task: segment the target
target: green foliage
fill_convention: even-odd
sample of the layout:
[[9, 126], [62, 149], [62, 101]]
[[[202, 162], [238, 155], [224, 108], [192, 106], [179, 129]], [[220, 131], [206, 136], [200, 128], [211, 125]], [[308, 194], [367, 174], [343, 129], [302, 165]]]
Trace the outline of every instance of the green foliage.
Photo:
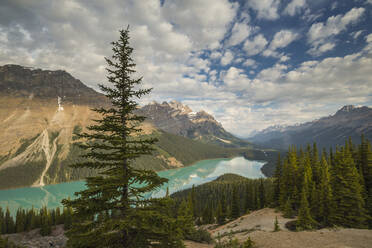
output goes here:
[[14, 244], [14, 243], [8, 240], [8, 238], [4, 239], [0, 236], [0, 248], [23, 248], [19, 246]]
[[[110, 59], [106, 57], [109, 86], [100, 85], [100, 87], [112, 104], [111, 108], [97, 108], [93, 110], [102, 115], [101, 119], [95, 120], [95, 124], [87, 127], [88, 132], [76, 134], [87, 141], [79, 145], [84, 152], [83, 156], [85, 160], [72, 166], [74, 168], [98, 169], [98, 175], [86, 178], [87, 189], [76, 193], [77, 198], [72, 200], [63, 200], [64, 206], [73, 208], [73, 222], [71, 228], [66, 234], [69, 239], [67, 247], [94, 247], [98, 244], [102, 247], [177, 247], [182, 246], [182, 234], [179, 220], [175, 219], [170, 210], [172, 206], [172, 199], [168, 198], [156, 199], [144, 199], [145, 194], [157, 189], [168, 180], [161, 178], [152, 170], [135, 168], [133, 162], [142, 156], [151, 154], [156, 138], [137, 136], [141, 132], [140, 123], [144, 121], [144, 117], [136, 115], [134, 112], [138, 107], [136, 100], [149, 93], [151, 89], [140, 89], [142, 78], [133, 78], [135, 71], [135, 65], [131, 57], [133, 50], [129, 44], [129, 28], [120, 31], [120, 37], [118, 41], [112, 43], [113, 54]], [[107, 212], [111, 213], [110, 217], [101, 217]], [[181, 220], [186, 221], [186, 217]]]
[[188, 240], [194, 241], [200, 243], [205, 243], [210, 244], [214, 241], [213, 240], [210, 233], [206, 230], [201, 228], [195, 230], [189, 234], [184, 237]]
[[367, 169], [372, 165], [372, 155], [369, 142], [362, 138], [362, 144], [358, 147], [353, 145], [351, 141], [345, 143], [345, 147], [338, 147], [335, 153], [331, 150], [328, 156], [324, 150], [320, 157], [315, 143], [312, 147], [308, 146], [305, 152], [301, 149], [298, 153], [294, 147], [290, 148], [286, 157], [278, 163], [279, 168], [275, 174], [274, 183], [274, 201], [277, 207], [284, 211], [284, 217], [291, 217], [297, 213], [298, 217], [296, 224], [297, 230], [311, 229], [319, 227], [324, 227], [336, 225], [340, 226], [358, 228], [365, 228], [370, 225], [371, 217], [371, 209], [368, 201], [370, 192], [368, 184], [372, 174], [372, 170]]
[[248, 237], [246, 241], [243, 243], [242, 248], [252, 248], [254, 247], [254, 243], [250, 237]]
[[279, 223], [276, 215], [274, 223], [274, 232], [276, 232], [280, 231], [280, 228]]
[[[211, 182], [194, 187], [194, 189], [189, 189], [173, 193], [171, 197], [176, 200], [178, 205], [187, 200], [189, 201], [191, 193], [194, 192], [193, 210], [197, 213], [202, 213], [205, 219], [210, 219], [208, 215], [213, 214], [212, 221], [221, 224], [225, 223], [230, 218], [236, 218], [252, 210], [261, 209], [259, 189], [261, 187], [265, 188], [260, 192], [265, 194], [265, 199], [272, 199], [273, 185], [273, 179], [248, 179], [237, 175], [229, 174], [222, 176]], [[199, 218], [199, 215], [194, 217]]]

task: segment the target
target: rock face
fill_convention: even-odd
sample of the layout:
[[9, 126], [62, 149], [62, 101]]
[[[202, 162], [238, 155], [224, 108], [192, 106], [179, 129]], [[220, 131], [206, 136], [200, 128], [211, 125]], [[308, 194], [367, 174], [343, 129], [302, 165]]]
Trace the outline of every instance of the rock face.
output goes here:
[[286, 148], [292, 144], [305, 146], [309, 143], [315, 142], [324, 148], [333, 147], [344, 144], [345, 140], [351, 137], [354, 143], [359, 143], [361, 135], [364, 134], [370, 141], [372, 138], [372, 108], [364, 106], [362, 107], [358, 107], [351, 105], [347, 105], [340, 109], [333, 115], [299, 125], [276, 128], [269, 128], [258, 133], [249, 139], [251, 142], [280, 149]]
[[107, 103], [105, 96], [88, 87], [65, 71], [60, 70], [54, 71], [35, 69], [18, 65], [5, 65], [0, 67], [0, 94], [8, 96], [36, 98], [47, 99], [57, 99], [57, 96], [61, 98], [62, 102], [66, 103], [95, 105], [101, 105]]
[[213, 116], [204, 111], [194, 113], [188, 106], [176, 101], [168, 102], [161, 103], [153, 102], [144, 106], [138, 110], [138, 113], [147, 117], [149, 121], [153, 123], [158, 128], [167, 132], [197, 140], [207, 143], [217, 144], [229, 147], [233, 147], [245, 145], [249, 145], [249, 143], [242, 141], [225, 130], [219, 122], [215, 120]]

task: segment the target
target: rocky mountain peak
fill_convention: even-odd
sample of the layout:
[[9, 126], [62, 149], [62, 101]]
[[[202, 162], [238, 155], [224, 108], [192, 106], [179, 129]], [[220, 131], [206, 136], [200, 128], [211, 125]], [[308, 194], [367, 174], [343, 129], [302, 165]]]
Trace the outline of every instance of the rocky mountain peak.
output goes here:
[[33, 97], [43, 99], [56, 99], [59, 97], [65, 102], [69, 102], [75, 104], [102, 105], [107, 103], [105, 96], [88, 87], [80, 81], [67, 72], [62, 70], [56, 70], [56, 71], [37, 69], [30, 67], [9, 64], [9, 65], [0, 66], [0, 92], [5, 95], [19, 97]]
[[340, 109], [338, 110], [336, 114], [339, 113], [347, 113], [351, 112], [357, 108], [355, 105], [346, 105], [344, 106]]

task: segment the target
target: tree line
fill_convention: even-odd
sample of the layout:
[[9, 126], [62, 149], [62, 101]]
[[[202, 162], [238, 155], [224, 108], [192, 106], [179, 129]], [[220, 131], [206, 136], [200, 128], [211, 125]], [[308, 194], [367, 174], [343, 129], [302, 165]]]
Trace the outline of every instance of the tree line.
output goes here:
[[344, 146], [336, 147], [335, 151], [332, 150], [319, 152], [315, 143], [311, 148], [310, 144], [305, 150], [301, 148], [298, 151], [295, 147], [291, 147], [286, 155], [282, 160], [279, 156], [274, 177], [274, 190], [273, 199], [274, 205], [283, 211], [286, 217], [291, 217], [298, 214], [298, 219], [296, 225], [296, 230], [302, 230], [333, 226], [338, 226], [358, 228], [372, 228], [371, 215], [372, 217], [372, 155], [371, 144], [362, 136], [360, 145], [353, 144], [351, 140], [346, 141]]
[[40, 227], [40, 235], [45, 236], [51, 234], [53, 226], [63, 224], [65, 230], [70, 229], [73, 221], [73, 212], [72, 208], [64, 207], [62, 212], [60, 208], [52, 209], [51, 210], [44, 207], [38, 210], [34, 208], [27, 210], [20, 208], [17, 211], [14, 218], [10, 213], [9, 208], [6, 208], [5, 212], [0, 206], [0, 234], [7, 234], [18, 233], [35, 229]]
[[171, 197], [176, 201], [177, 206], [182, 209], [183, 208], [188, 207], [192, 213], [194, 220], [197, 224], [208, 224], [215, 223], [222, 224], [229, 220], [235, 219], [251, 211], [260, 209], [268, 206], [271, 204], [273, 195], [273, 179], [249, 179], [233, 174], [226, 174], [213, 181], [190, 189], [174, 193]]

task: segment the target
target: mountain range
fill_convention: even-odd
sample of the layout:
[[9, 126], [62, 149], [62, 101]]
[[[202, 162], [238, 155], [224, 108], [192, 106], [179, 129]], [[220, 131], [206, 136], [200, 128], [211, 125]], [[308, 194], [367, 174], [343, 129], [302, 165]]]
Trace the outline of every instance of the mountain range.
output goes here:
[[[104, 95], [88, 87], [65, 71], [53, 71], [37, 69], [15, 65], [0, 66], [0, 127], [2, 131], [0, 135], [0, 189], [35, 185], [35, 186], [81, 179], [95, 173], [94, 171], [71, 169], [68, 165], [79, 161], [79, 156], [82, 152], [75, 144], [81, 142], [72, 134], [85, 131], [85, 127], [92, 123], [92, 119], [99, 118], [98, 114], [90, 109], [94, 107], [107, 106], [109, 102]], [[229, 157], [241, 155], [254, 159], [262, 159], [266, 157], [262, 151], [253, 149], [250, 143], [239, 139], [229, 133], [209, 114], [203, 111], [195, 113], [188, 107], [176, 101], [166, 103], [152, 103], [138, 109], [137, 113], [146, 116], [147, 120], [142, 124], [142, 135], [157, 137], [159, 141], [155, 146], [154, 156], [145, 156], [135, 161], [135, 166], [157, 170], [161, 170], [189, 165], [199, 160], [213, 158]]]
[[321, 147], [326, 148], [333, 147], [344, 144], [346, 139], [351, 138], [354, 143], [360, 143], [362, 133], [367, 139], [372, 140], [372, 108], [365, 106], [358, 107], [353, 105], [346, 105], [339, 109], [335, 114], [302, 124], [290, 126], [272, 126], [260, 132], [258, 132], [248, 139], [249, 141], [263, 146], [279, 149], [286, 149], [289, 145], [305, 146], [310, 143], [316, 142]]

